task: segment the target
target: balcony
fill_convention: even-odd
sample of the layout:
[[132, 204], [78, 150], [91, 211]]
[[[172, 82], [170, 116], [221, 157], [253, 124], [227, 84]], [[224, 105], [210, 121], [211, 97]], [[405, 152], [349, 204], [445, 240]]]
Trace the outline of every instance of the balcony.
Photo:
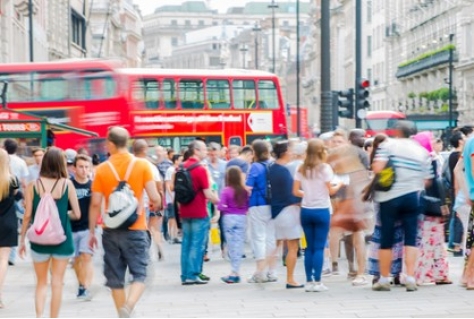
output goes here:
[[[442, 50], [429, 54], [425, 57], [404, 63], [398, 66], [398, 69], [396, 73], [396, 78], [403, 78], [438, 66], [449, 62], [450, 50], [448, 49], [446, 50]], [[453, 51], [453, 62], [457, 62], [457, 55]]]

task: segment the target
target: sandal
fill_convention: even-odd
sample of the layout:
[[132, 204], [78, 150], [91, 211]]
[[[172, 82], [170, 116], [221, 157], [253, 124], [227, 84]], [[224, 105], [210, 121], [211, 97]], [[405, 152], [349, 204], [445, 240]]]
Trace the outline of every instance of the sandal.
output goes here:
[[453, 282], [449, 280], [444, 280], [442, 281], [438, 281], [434, 283], [437, 285], [445, 285], [452, 284]]
[[0, 300], [0, 309], [3, 309], [4, 307], [4, 305], [1, 299]]

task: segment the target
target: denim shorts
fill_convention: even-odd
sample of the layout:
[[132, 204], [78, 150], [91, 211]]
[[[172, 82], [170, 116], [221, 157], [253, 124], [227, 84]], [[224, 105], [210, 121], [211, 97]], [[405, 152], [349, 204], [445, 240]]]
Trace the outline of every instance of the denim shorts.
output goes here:
[[81, 254], [86, 254], [93, 255], [93, 251], [89, 246], [89, 239], [90, 231], [87, 229], [82, 231], [74, 232], [72, 233], [75, 250], [75, 257], [79, 256]]
[[176, 206], [172, 203], [168, 203], [165, 210], [165, 215], [168, 219], [172, 218], [176, 218], [175, 207]]
[[150, 236], [149, 231], [116, 230], [104, 229], [102, 237], [102, 241], [104, 252], [104, 275], [106, 279], [106, 286], [112, 289], [123, 289], [125, 284], [125, 275], [127, 266], [132, 277], [132, 282], [145, 282], [147, 272], [147, 268], [149, 260]]
[[32, 262], [40, 263], [45, 262], [51, 259], [63, 259], [67, 260], [74, 257], [74, 254], [68, 255], [47, 254], [36, 252], [32, 250], [30, 250], [32, 260], [34, 261]]

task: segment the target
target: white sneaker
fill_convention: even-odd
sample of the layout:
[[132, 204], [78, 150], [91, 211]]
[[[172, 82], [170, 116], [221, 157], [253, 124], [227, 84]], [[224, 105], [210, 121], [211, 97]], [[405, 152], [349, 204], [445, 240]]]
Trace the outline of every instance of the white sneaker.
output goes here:
[[273, 273], [268, 273], [267, 275], [266, 282], [276, 282], [278, 281], [278, 277]]
[[359, 286], [368, 284], [368, 282], [365, 277], [366, 276], [361, 275], [357, 275], [353, 281], [352, 280], [352, 285], [355, 286]]
[[321, 276], [323, 277], [327, 277], [332, 275], [332, 273], [330, 269], [328, 267], [326, 270], [325, 268], [322, 272]]
[[313, 292], [314, 290], [314, 285], [316, 285], [312, 282], [308, 283], [306, 283], [305, 286], [305, 291], [308, 292]]
[[316, 292], [322, 292], [330, 290], [322, 283], [316, 283], [315, 285], [314, 283], [313, 290], [311, 291]]

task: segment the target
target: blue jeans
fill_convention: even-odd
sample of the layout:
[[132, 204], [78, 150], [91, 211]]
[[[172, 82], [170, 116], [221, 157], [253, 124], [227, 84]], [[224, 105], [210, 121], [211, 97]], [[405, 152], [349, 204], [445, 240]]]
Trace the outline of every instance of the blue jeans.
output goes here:
[[328, 236], [330, 224], [330, 215], [329, 208], [307, 208], [301, 207], [301, 222], [304, 232], [307, 244], [305, 251], [304, 263], [306, 276], [306, 281], [309, 282], [315, 281], [320, 282], [324, 258], [324, 251]]
[[205, 241], [208, 236], [209, 230], [209, 218], [197, 218], [193, 219], [189, 218], [184, 218], [181, 220], [182, 226], [182, 231], [183, 235], [181, 247], [181, 278], [182, 282], [189, 280], [196, 280], [198, 275], [201, 274], [203, 258]]
[[235, 274], [239, 274], [239, 272], [242, 260], [242, 256], [244, 252], [244, 244], [246, 236], [246, 228], [247, 222], [246, 215], [238, 214], [225, 214], [221, 217], [225, 235], [226, 241], [230, 259], [231, 263], [232, 272]]

